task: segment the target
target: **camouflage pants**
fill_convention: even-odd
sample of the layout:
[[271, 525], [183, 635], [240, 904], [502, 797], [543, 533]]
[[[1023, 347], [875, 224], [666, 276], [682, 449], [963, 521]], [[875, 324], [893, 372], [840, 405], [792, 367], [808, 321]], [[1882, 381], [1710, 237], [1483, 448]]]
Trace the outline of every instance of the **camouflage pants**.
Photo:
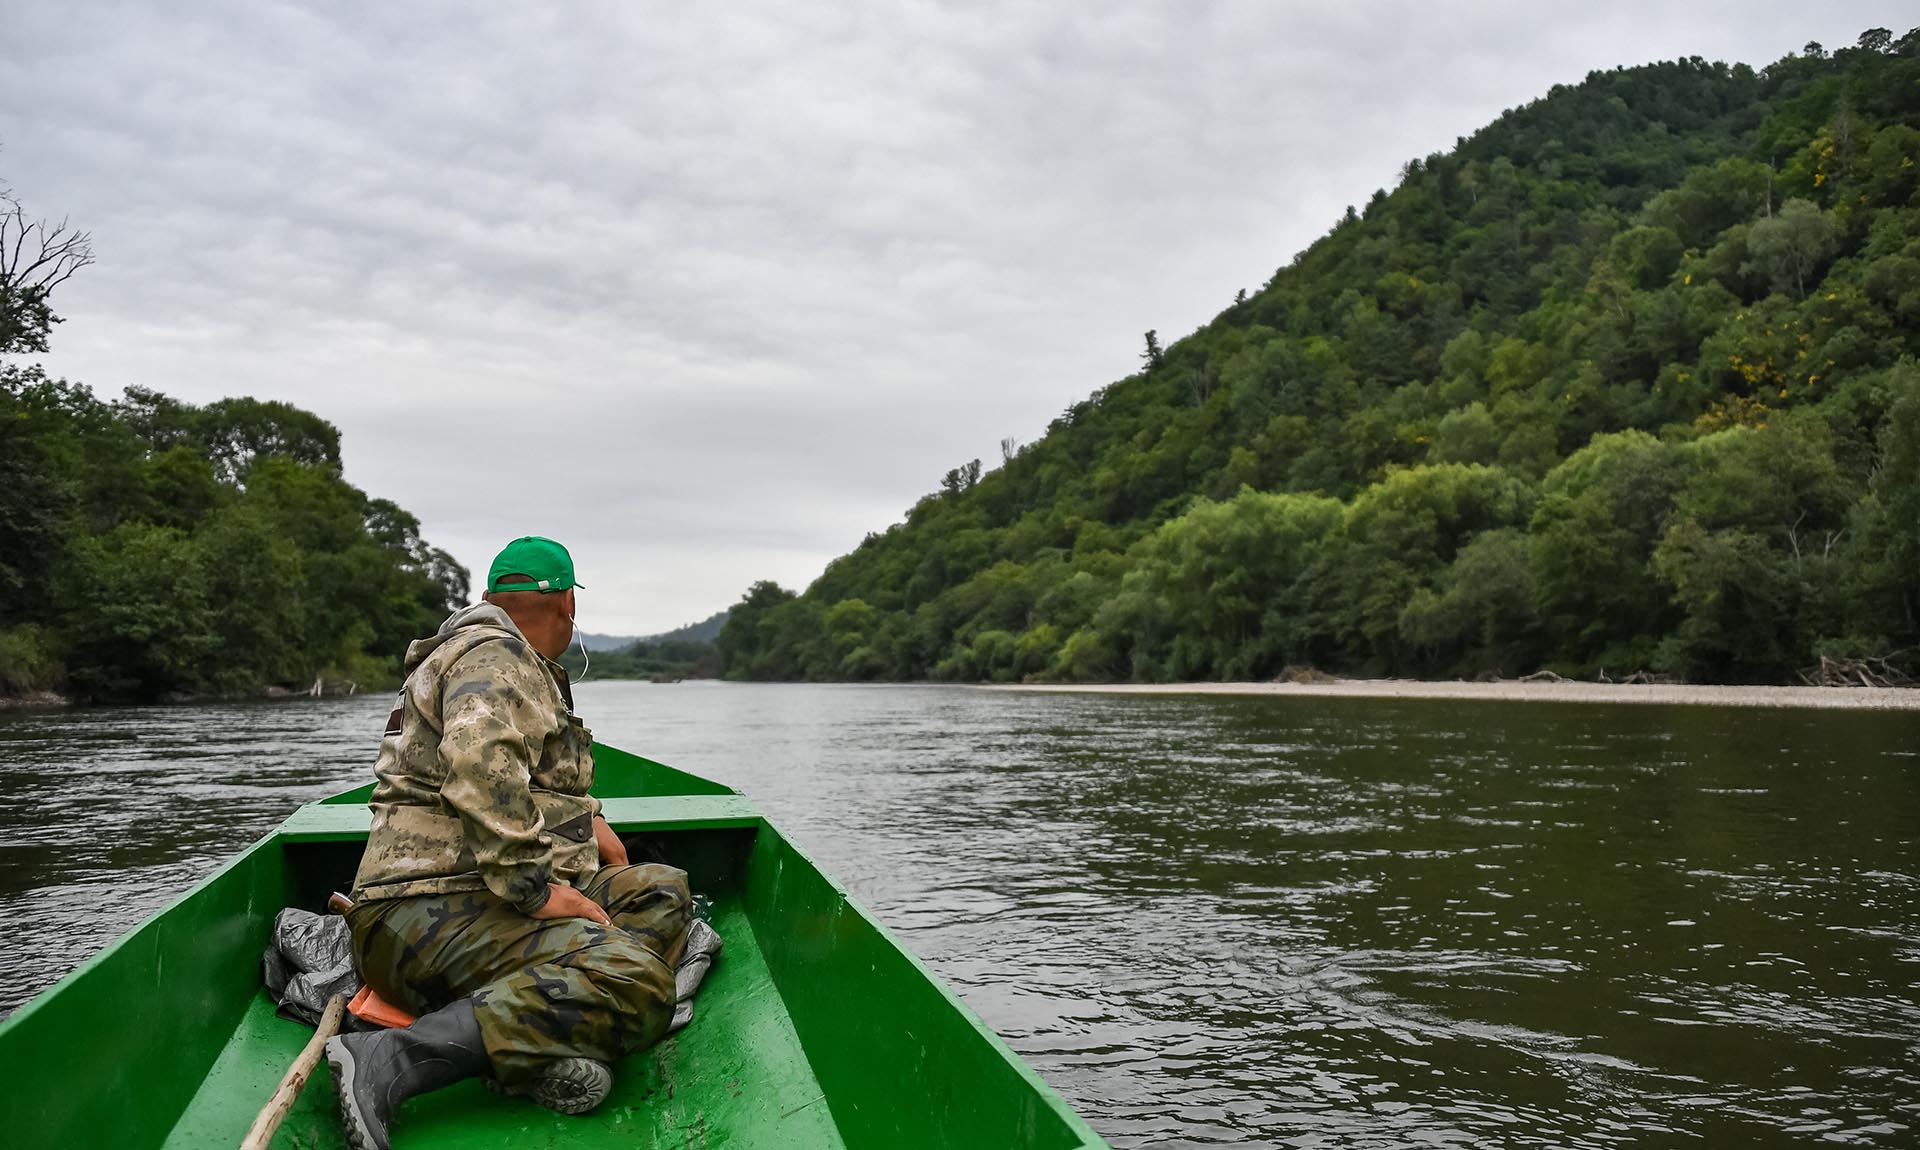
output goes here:
[[606, 909], [614, 926], [604, 927], [581, 918], [534, 920], [487, 891], [405, 897], [360, 903], [347, 916], [362, 977], [385, 999], [418, 1015], [471, 995], [496, 1078], [509, 1085], [527, 1080], [553, 1059], [578, 1055], [609, 1062], [653, 1044], [665, 1033], [674, 1009], [676, 965], [684, 949], [691, 905], [685, 872], [667, 865], [644, 864], [601, 868], [580, 891]]

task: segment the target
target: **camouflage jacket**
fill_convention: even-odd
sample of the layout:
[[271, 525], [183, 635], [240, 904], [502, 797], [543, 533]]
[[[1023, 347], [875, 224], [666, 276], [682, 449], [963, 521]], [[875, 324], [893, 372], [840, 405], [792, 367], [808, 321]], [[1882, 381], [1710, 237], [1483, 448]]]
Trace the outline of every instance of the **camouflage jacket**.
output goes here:
[[378, 780], [371, 797], [372, 827], [354, 884], [355, 901], [486, 889], [530, 914], [547, 901], [549, 881], [581, 886], [600, 866], [591, 823], [600, 803], [586, 793], [593, 780], [590, 731], [573, 714], [567, 673], [533, 649], [503, 610], [484, 603], [454, 613], [433, 637], [412, 643], [406, 658], [407, 678], [385, 732], [375, 769]]

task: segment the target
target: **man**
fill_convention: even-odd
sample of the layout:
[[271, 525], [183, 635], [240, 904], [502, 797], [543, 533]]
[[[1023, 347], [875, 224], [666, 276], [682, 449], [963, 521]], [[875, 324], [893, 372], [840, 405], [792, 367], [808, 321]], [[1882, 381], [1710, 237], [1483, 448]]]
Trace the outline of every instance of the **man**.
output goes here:
[[553, 540], [529, 536], [510, 543], [493, 562], [481, 603], [454, 613], [432, 637], [411, 644], [405, 660], [406, 681], [379, 751], [371, 830], [347, 918], [362, 976], [383, 998], [421, 1016], [408, 1028], [342, 1035], [326, 1043], [348, 1145], [355, 1150], [388, 1150], [388, 1125], [404, 1099], [471, 1077], [491, 1075], [506, 1093], [525, 1095], [563, 1113], [583, 1113], [602, 1102], [611, 1086], [610, 1062], [657, 1040], [667, 1030], [674, 1004], [674, 967], [685, 944], [691, 904], [684, 872], [661, 865], [631, 866], [592, 796], [591, 732], [574, 716], [569, 678], [555, 661], [573, 640], [576, 584], [571, 556]]

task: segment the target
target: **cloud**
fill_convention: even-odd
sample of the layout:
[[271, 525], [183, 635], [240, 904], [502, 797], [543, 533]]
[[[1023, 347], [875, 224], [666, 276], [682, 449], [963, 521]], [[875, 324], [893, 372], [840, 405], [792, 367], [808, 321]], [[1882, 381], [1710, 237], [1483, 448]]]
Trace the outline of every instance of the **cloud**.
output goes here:
[[1903, 30], [1895, 4], [1857, 4], [1849, 15], [1784, 3], [1619, 6], [1562, 10], [1546, 5], [933, 5], [519, 6], [242, 3], [161, 9], [75, 2], [8, 14], [11, 65], [0, 76], [0, 171], [33, 208], [92, 229], [101, 262], [63, 289], [51, 368], [108, 392], [135, 382], [196, 401], [243, 393], [298, 402], [343, 428], [349, 479], [420, 514], [429, 537], [478, 570], [511, 535], [542, 529], [575, 547], [595, 631], [653, 631], [707, 615], [763, 576], [801, 585], [868, 531], [886, 527], [957, 462], [995, 454], [1001, 436], [1034, 439], [1063, 407], [1134, 368], [1141, 331], [1177, 337], [1265, 278], [1414, 157], [1445, 149], [1501, 112], [1594, 69], [1694, 54], [1763, 64], [1814, 37], [1838, 46], [1875, 23]]

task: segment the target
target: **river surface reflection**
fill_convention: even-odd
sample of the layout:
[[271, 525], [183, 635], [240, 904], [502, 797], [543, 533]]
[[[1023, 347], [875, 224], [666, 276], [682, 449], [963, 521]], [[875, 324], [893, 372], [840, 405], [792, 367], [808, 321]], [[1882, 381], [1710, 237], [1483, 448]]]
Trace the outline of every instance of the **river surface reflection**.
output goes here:
[[[741, 788], [890, 926], [1117, 1146], [1339, 1146], [1920, 1145], [1920, 717], [1906, 714], [1402, 701], [1016, 695], [959, 688], [585, 683], [577, 700], [599, 738]], [[17, 713], [0, 716], [0, 909], [10, 942], [0, 960], [0, 1011], [16, 1007], [304, 801], [366, 780], [386, 698], [301, 703]]]

